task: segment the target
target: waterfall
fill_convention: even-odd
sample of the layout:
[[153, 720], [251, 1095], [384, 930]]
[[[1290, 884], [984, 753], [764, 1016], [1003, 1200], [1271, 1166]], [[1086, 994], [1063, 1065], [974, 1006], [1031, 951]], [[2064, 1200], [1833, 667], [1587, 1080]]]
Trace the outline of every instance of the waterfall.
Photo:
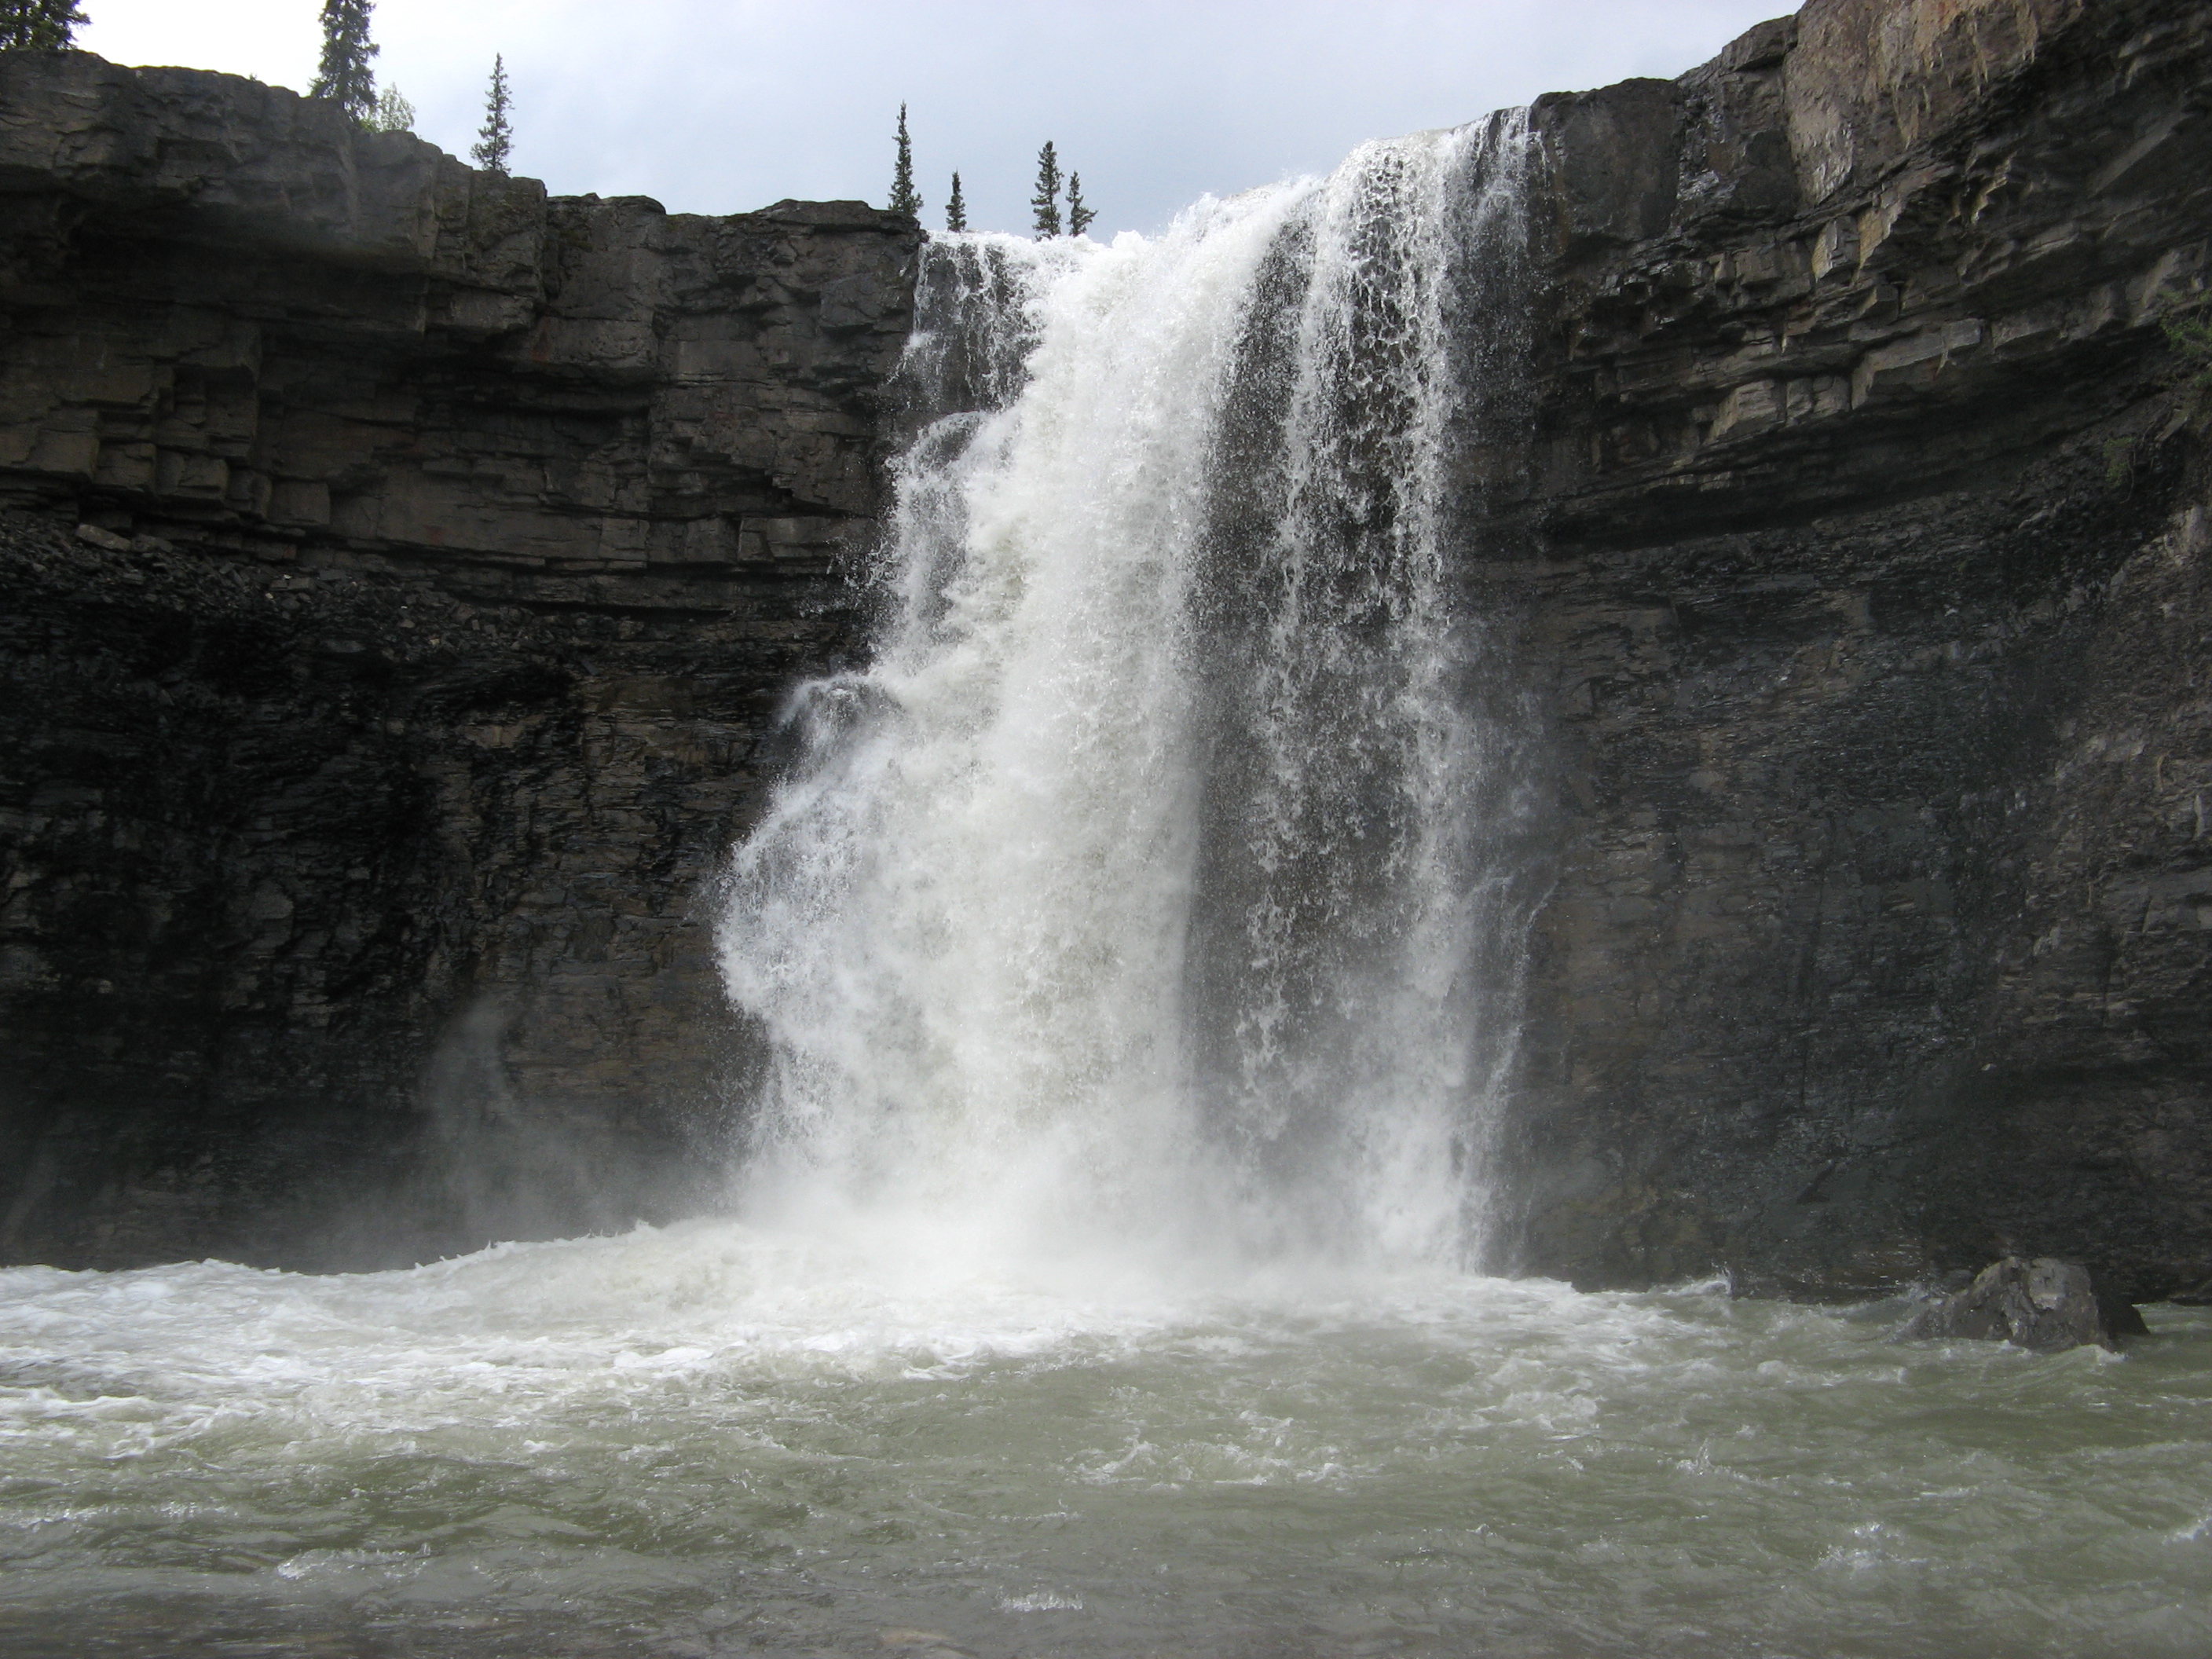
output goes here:
[[758, 829], [733, 854], [720, 939], [728, 990], [769, 1047], [745, 1175], [752, 1206], [927, 1221], [999, 1251], [1059, 1246], [1479, 1265], [1490, 1242], [1491, 1133], [1514, 1036], [1529, 823], [1528, 714], [1497, 668], [1498, 645], [1455, 573], [1481, 518], [1462, 453], [1516, 396], [1527, 126], [1514, 114], [1477, 126], [1364, 146], [1334, 174], [1199, 204], [1157, 239], [1033, 243], [993, 234], [932, 239], [922, 250], [917, 327], [899, 378], [909, 434], [894, 471], [896, 509], [874, 573], [884, 614], [870, 666], [806, 685], [793, 703], [799, 753]]

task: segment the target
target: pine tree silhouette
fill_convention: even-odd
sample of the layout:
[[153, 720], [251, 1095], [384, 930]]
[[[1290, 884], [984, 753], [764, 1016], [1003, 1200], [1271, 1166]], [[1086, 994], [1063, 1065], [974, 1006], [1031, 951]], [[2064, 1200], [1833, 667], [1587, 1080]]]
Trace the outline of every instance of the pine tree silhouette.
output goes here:
[[956, 170], [951, 176], [951, 191], [946, 204], [946, 229], [951, 232], [964, 232], [968, 228], [965, 205], [959, 173]]
[[1071, 236], [1079, 237], [1084, 235], [1097, 216], [1083, 201], [1079, 173], [1071, 173], [1068, 177], [1067, 229]]
[[60, 50], [70, 46], [74, 29], [88, 21], [74, 0], [0, 0], [0, 49]]
[[1054, 143], [1048, 139], [1039, 152], [1036, 193], [1031, 199], [1034, 211], [1033, 228], [1038, 237], [1050, 237], [1060, 235], [1062, 226], [1058, 198], [1062, 180]]
[[894, 175], [888, 206], [891, 212], [919, 217], [924, 204], [915, 187], [906, 104], [902, 102], [900, 106], [896, 134], [896, 155]]
[[380, 50], [368, 39], [373, 0], [325, 0], [319, 13], [324, 38], [317, 78], [310, 88], [309, 97], [335, 100], [355, 122], [367, 124], [374, 111], [376, 98], [371, 60]]
[[512, 133], [509, 114], [511, 99], [503, 66], [503, 54], [495, 54], [495, 67], [488, 87], [486, 118], [477, 144], [471, 148], [471, 157], [481, 168], [505, 177], [511, 149]]

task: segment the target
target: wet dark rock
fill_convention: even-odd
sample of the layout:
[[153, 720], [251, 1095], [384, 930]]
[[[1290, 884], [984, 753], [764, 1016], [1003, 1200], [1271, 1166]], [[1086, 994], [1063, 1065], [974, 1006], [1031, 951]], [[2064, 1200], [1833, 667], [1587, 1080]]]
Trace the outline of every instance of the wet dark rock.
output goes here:
[[1530, 376], [1540, 434], [1524, 464], [1480, 458], [1499, 520], [1469, 568], [1479, 604], [1520, 619], [1525, 680], [1545, 689], [1558, 769], [1554, 884], [1532, 939], [1530, 1006], [1509, 1133], [1523, 1218], [1516, 1261], [1587, 1285], [1652, 1284], [1727, 1269], [1748, 1290], [1869, 1297], [2009, 1255], [2097, 1261], [2129, 1299], [2154, 1300], [2212, 1278], [2212, 738], [2204, 666], [2212, 641], [2212, 470], [2164, 323], [2207, 302], [2212, 204], [2212, 9], [2181, 0], [1817, 0], [1675, 82], [1539, 102], [1547, 287]]
[[205, 1254], [301, 1267], [404, 1262], [501, 1237], [619, 1226], [701, 1203], [725, 1149], [728, 1073], [744, 1060], [722, 1011], [704, 894], [723, 850], [761, 805], [787, 688], [855, 648], [855, 601], [840, 564], [873, 531], [882, 447], [874, 396], [907, 331], [913, 228], [858, 204], [790, 204], [718, 219], [669, 215], [646, 199], [549, 198], [537, 182], [477, 173], [410, 137], [356, 132], [331, 106], [229, 76], [115, 67], [82, 52], [0, 55], [0, 1260], [115, 1267]]
[[2100, 1296], [2089, 1271], [2081, 1265], [2049, 1257], [2007, 1257], [1984, 1269], [1966, 1288], [1922, 1309], [1899, 1334], [1905, 1339], [2003, 1340], [2035, 1352], [2057, 1352], [2085, 1344], [2116, 1348], [2120, 1336], [2147, 1334], [2139, 1313], [2126, 1303]]

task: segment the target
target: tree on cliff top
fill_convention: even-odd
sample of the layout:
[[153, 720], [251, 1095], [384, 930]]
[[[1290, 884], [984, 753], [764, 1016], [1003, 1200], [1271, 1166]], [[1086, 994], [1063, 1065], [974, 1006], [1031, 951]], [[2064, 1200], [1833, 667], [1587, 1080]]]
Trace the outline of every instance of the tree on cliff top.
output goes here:
[[911, 149], [908, 126], [907, 106], [903, 101], [900, 106], [896, 133], [896, 149], [894, 175], [888, 206], [890, 211], [918, 217], [924, 204], [915, 186]]
[[0, 49], [58, 50], [70, 46], [74, 29], [88, 21], [75, 0], [0, 0]]
[[368, 124], [373, 130], [387, 132], [413, 132], [416, 112], [395, 85], [387, 85], [379, 95], [375, 106]]
[[1071, 173], [1068, 177], [1067, 228], [1069, 235], [1078, 237], [1084, 235], [1096, 217], [1096, 213], [1085, 204], [1080, 190], [1079, 173]]
[[1031, 198], [1034, 212], [1033, 228], [1039, 237], [1054, 237], [1061, 234], [1062, 226], [1058, 198], [1062, 180], [1054, 143], [1048, 139], [1039, 151], [1036, 194]]
[[946, 204], [946, 230], [952, 232], [963, 232], [968, 228], [964, 198], [959, 173], [956, 170], [951, 176], [951, 191]]
[[495, 54], [495, 65], [488, 88], [486, 118], [477, 144], [471, 148], [471, 157], [480, 167], [503, 177], [507, 173], [512, 135], [508, 112], [512, 103], [503, 66], [503, 54]]
[[380, 50], [368, 39], [373, 0], [325, 0], [320, 15], [324, 40], [318, 74], [308, 96], [336, 101], [354, 121], [367, 125], [375, 111], [376, 97], [371, 60]]

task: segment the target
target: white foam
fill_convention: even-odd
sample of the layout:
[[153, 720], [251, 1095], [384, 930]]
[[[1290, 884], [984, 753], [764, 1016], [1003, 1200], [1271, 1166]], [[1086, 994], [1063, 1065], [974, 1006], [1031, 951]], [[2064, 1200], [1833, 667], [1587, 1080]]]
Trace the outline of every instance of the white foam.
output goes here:
[[1522, 127], [1515, 122], [1366, 146], [1334, 174], [1194, 207], [1160, 238], [1090, 244], [953, 237], [928, 249], [906, 381], [915, 400], [941, 404], [899, 463], [897, 513], [879, 579], [896, 604], [871, 666], [801, 694], [809, 753], [735, 859], [720, 939], [726, 981], [774, 1051], [746, 1189], [751, 1214], [783, 1220], [828, 1212], [974, 1263], [1067, 1254], [1234, 1264], [1255, 1255], [1458, 1261], [1479, 1230], [1486, 1114], [1510, 1048], [1511, 906], [1498, 902], [1481, 799], [1501, 750], [1465, 698], [1472, 641], [1450, 594], [1442, 503], [1450, 422], [1480, 382], [1456, 344], [1451, 289], [1472, 212], [1517, 222]]

